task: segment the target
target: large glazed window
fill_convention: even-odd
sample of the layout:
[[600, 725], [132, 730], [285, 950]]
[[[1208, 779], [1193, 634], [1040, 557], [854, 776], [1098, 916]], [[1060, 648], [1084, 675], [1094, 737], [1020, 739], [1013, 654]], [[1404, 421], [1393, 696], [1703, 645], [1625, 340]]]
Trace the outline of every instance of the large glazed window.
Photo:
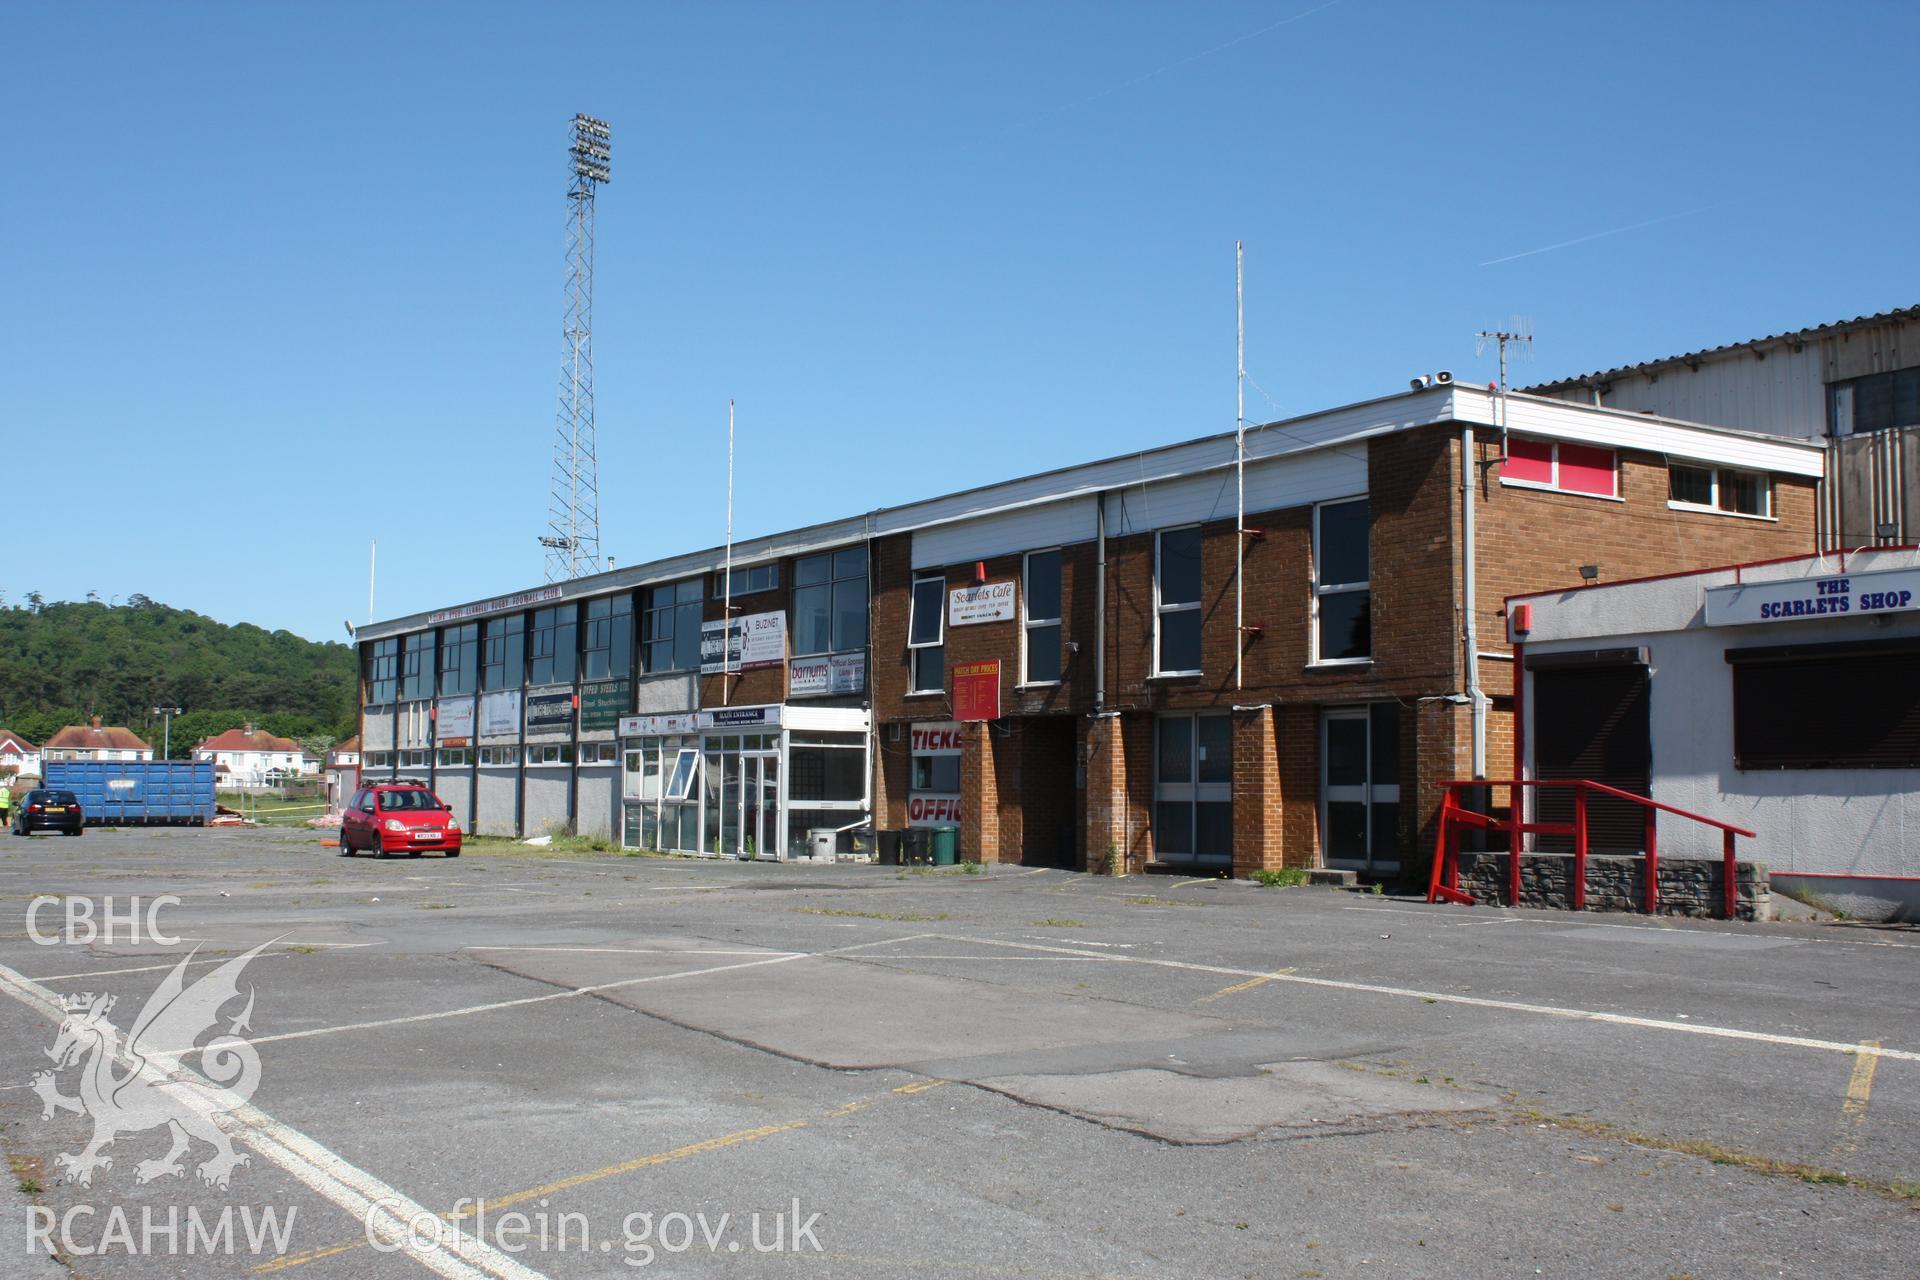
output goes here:
[[1371, 656], [1369, 506], [1366, 499], [1316, 505], [1314, 512], [1313, 549], [1313, 660], [1320, 663], [1367, 661]]
[[689, 579], [681, 582], [652, 588], [648, 591], [643, 626], [645, 668], [648, 672], [697, 671], [700, 667], [700, 635], [703, 613], [700, 579]]
[[486, 621], [483, 630], [483, 688], [490, 691], [520, 687], [524, 677], [525, 617], [521, 613]]
[[373, 642], [368, 652], [366, 667], [367, 700], [369, 704], [386, 704], [397, 700], [400, 642], [397, 636]]
[[536, 685], [573, 682], [578, 664], [577, 605], [568, 604], [535, 611], [530, 637], [529, 654], [529, 682]]
[[400, 693], [402, 698], [408, 700], [421, 700], [433, 697], [435, 682], [435, 638], [433, 632], [419, 632], [405, 636], [404, 643]]
[[862, 546], [800, 558], [794, 562], [793, 625], [794, 656], [804, 656], [863, 649], [867, 640], [868, 610], [868, 560], [866, 547]]
[[441, 632], [440, 693], [444, 695], [474, 693], [478, 684], [479, 623], [467, 623], [446, 628]]
[[585, 624], [583, 640], [583, 674], [585, 679], [594, 680], [625, 677], [631, 673], [632, 657], [632, 599], [628, 594], [589, 600], [585, 607]]
[[1155, 577], [1156, 628], [1155, 635], [1155, 674], [1198, 674], [1202, 667], [1201, 557], [1202, 543], [1199, 526], [1160, 531], [1156, 540]]

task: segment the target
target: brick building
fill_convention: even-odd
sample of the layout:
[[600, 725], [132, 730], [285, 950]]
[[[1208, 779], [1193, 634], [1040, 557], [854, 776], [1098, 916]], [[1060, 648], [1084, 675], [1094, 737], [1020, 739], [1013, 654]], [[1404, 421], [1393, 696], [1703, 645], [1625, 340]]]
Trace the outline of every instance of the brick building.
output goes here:
[[[734, 546], [729, 624], [723, 556], [717, 548], [362, 629], [365, 771], [427, 775], [474, 830], [528, 833], [556, 826], [621, 835], [630, 844], [719, 854], [799, 853], [813, 830], [834, 830], [843, 849], [856, 829], [956, 822], [967, 858], [1118, 870], [1228, 870], [1325, 863], [1391, 876], [1435, 806], [1437, 782], [1510, 759], [1512, 685], [1501, 600], [1587, 572], [1602, 581], [1689, 566], [1798, 553], [1812, 548], [1819, 446], [1603, 408], [1442, 383], [1249, 430], [1240, 466], [1233, 435], [1210, 437], [899, 506]], [[992, 720], [962, 720], [972, 695], [999, 704]], [[1704, 502], [1691, 486], [1700, 470], [1722, 479]]]

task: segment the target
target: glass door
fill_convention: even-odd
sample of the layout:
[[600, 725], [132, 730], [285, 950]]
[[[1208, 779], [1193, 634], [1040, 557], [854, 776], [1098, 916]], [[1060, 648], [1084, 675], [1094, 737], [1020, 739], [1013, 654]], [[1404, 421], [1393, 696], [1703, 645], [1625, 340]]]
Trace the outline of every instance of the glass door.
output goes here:
[[744, 842], [742, 856], [777, 860], [781, 856], [779, 814], [779, 758], [777, 752], [742, 756], [741, 828]]
[[1156, 747], [1154, 849], [1156, 862], [1198, 867], [1228, 867], [1232, 861], [1231, 769], [1232, 765], [1231, 723], [1227, 716], [1177, 714], [1160, 717]]
[[1399, 707], [1396, 702], [1323, 711], [1321, 737], [1320, 822], [1322, 843], [1327, 864], [1384, 875], [1397, 872], [1399, 851]]

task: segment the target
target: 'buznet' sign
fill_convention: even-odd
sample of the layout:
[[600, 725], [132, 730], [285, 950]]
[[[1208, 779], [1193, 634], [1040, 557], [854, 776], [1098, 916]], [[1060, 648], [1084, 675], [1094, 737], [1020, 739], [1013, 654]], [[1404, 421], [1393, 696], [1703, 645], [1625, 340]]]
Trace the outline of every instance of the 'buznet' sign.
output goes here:
[[1899, 569], [1816, 578], [1741, 584], [1707, 589], [1706, 596], [1706, 622], [1711, 626], [1827, 619], [1920, 609], [1920, 569]]

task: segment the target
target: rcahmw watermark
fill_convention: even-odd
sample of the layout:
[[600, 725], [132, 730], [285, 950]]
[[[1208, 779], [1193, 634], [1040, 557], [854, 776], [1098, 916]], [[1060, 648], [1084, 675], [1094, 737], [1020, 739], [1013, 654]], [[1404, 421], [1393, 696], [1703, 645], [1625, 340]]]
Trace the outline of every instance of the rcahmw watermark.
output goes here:
[[117, 1204], [102, 1212], [92, 1205], [76, 1203], [57, 1215], [53, 1208], [36, 1204], [28, 1208], [28, 1248], [56, 1256], [83, 1257], [115, 1255], [138, 1257], [286, 1254], [297, 1215], [297, 1206], [275, 1207], [229, 1206], [205, 1213], [196, 1205], [142, 1206], [135, 1215]]

